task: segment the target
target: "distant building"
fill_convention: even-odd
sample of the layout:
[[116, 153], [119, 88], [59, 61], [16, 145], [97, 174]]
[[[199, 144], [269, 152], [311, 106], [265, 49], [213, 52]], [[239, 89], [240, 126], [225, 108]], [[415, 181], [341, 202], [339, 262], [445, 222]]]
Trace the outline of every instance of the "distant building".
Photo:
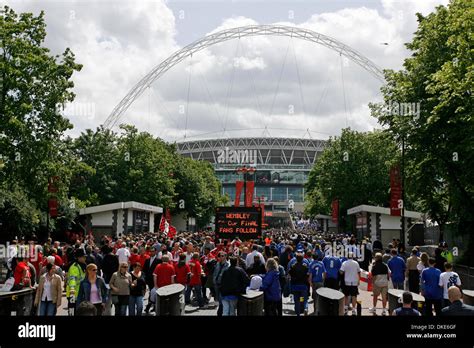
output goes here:
[[[390, 215], [390, 208], [366, 205], [361, 205], [347, 210], [347, 214], [352, 217], [358, 240], [364, 237], [370, 237], [372, 241], [377, 239], [381, 241], [384, 246], [386, 246], [394, 239], [400, 239], [401, 233], [401, 217], [393, 216]], [[413, 233], [410, 233], [410, 230], [415, 223], [423, 220], [423, 214], [419, 212], [405, 210], [405, 236], [406, 246], [418, 244], [419, 243], [412, 244], [410, 240], [410, 236], [414, 237]]]
[[[197, 160], [209, 161], [213, 165], [217, 177], [222, 184], [222, 194], [228, 193], [232, 202], [235, 198], [235, 182], [243, 179], [243, 175], [236, 172], [237, 168], [245, 165], [255, 167], [257, 172], [249, 176], [249, 180], [255, 181], [254, 198], [254, 203], [258, 202], [258, 197], [262, 197], [265, 204], [265, 211], [273, 212], [293, 210], [304, 211], [305, 187], [310, 172], [317, 159], [321, 154], [326, 144], [325, 140], [309, 139], [281, 138], [261, 137], [263, 138], [236, 138], [189, 141], [177, 144], [178, 152], [182, 155]], [[240, 203], [243, 203], [244, 195], [242, 194]]]
[[159, 220], [163, 212], [163, 208], [142, 203], [131, 201], [129, 202], [121, 202], [103, 205], [89, 207], [81, 209], [79, 214], [85, 218], [85, 227], [87, 232], [92, 231], [94, 238], [99, 239], [105, 235], [120, 237], [124, 234], [132, 233], [153, 232], [157, 231], [159, 227]]

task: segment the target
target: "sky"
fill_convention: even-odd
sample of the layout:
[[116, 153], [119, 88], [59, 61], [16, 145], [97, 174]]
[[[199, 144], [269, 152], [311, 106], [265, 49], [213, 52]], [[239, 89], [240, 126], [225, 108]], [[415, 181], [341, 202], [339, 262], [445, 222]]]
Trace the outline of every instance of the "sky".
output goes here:
[[[249, 0], [104, 0], [100, 1], [78, 0], [0, 0], [18, 12], [45, 12], [47, 35], [44, 45], [54, 54], [60, 54], [68, 47], [75, 53], [77, 63], [83, 64], [83, 69], [73, 75], [75, 100], [61, 112], [75, 125], [68, 135], [76, 136], [86, 129], [94, 129], [104, 123], [113, 110], [141, 79], [174, 53], [207, 35], [228, 29], [251, 25], [283, 25], [310, 30], [330, 37], [352, 48], [382, 69], [401, 69], [405, 58], [410, 55], [404, 44], [410, 42], [417, 26], [415, 13], [429, 14], [439, 5], [446, 5], [448, 0], [330, 0], [293, 0], [289, 1]], [[383, 83], [351, 60], [320, 44], [296, 38], [269, 36], [254, 36], [230, 40], [208, 46], [172, 66], [144, 90], [121, 116], [114, 129], [121, 123], [133, 124], [141, 131], [145, 131], [171, 142], [212, 138], [262, 136], [324, 139], [338, 134], [346, 127], [365, 132], [380, 127], [370, 113], [368, 103], [381, 101], [380, 87]]]

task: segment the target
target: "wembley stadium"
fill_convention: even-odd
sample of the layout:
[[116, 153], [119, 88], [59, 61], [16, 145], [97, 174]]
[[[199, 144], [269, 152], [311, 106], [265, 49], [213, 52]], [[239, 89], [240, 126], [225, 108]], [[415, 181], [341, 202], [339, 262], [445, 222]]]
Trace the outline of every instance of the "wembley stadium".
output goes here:
[[260, 201], [265, 203], [265, 211], [272, 212], [304, 211], [305, 185], [312, 167], [324, 149], [326, 140], [267, 137], [255, 137], [253, 138], [233, 138], [190, 141], [177, 143], [178, 152], [184, 156], [197, 160], [209, 161], [213, 165], [216, 175], [222, 184], [222, 194], [228, 194], [233, 202], [236, 193], [235, 182], [243, 179], [242, 174], [237, 173], [236, 169], [240, 166], [253, 166], [256, 170], [248, 179], [255, 182], [254, 197], [254, 202]]

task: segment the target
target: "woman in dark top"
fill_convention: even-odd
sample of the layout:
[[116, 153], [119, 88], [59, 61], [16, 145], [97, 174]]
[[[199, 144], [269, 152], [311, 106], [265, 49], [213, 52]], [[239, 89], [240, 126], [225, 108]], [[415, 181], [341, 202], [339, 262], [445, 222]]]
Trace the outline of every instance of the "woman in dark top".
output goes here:
[[134, 266], [133, 271], [131, 274], [132, 278], [132, 282], [130, 287], [129, 308], [129, 316], [141, 316], [143, 309], [143, 300], [146, 289], [146, 283], [144, 277], [144, 275], [141, 270], [141, 265], [138, 261]]
[[249, 277], [253, 275], [262, 275], [266, 273], [265, 265], [261, 263], [261, 261], [258, 255], [255, 255], [254, 259], [254, 263], [247, 269], [247, 273]]

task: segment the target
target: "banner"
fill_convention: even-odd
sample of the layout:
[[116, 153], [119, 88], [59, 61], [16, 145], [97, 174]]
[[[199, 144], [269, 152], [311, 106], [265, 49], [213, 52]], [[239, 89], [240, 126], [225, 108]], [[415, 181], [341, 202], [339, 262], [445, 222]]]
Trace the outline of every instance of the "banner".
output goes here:
[[162, 216], [160, 222], [159, 230], [162, 232], [166, 233], [168, 238], [174, 238], [177, 232], [175, 227], [171, 225], [171, 215], [169, 209], [166, 209], [165, 213]]
[[245, 202], [245, 206], [248, 207], [252, 207], [254, 190], [254, 181], [247, 181], [246, 184]]
[[390, 216], [401, 216], [401, 209], [403, 205], [402, 196], [402, 188], [400, 168], [397, 164], [390, 169], [390, 186], [391, 190], [390, 205]]
[[239, 207], [240, 205], [240, 198], [242, 190], [244, 186], [244, 182], [242, 181], [236, 181], [236, 192], [234, 204], [235, 207]]
[[48, 200], [49, 213], [52, 218], [53, 216], [53, 218], [58, 216], [58, 209], [57, 211], [58, 206], [58, 202], [56, 198], [52, 198]]
[[332, 222], [334, 223], [338, 223], [339, 213], [339, 201], [336, 199], [332, 201]]

